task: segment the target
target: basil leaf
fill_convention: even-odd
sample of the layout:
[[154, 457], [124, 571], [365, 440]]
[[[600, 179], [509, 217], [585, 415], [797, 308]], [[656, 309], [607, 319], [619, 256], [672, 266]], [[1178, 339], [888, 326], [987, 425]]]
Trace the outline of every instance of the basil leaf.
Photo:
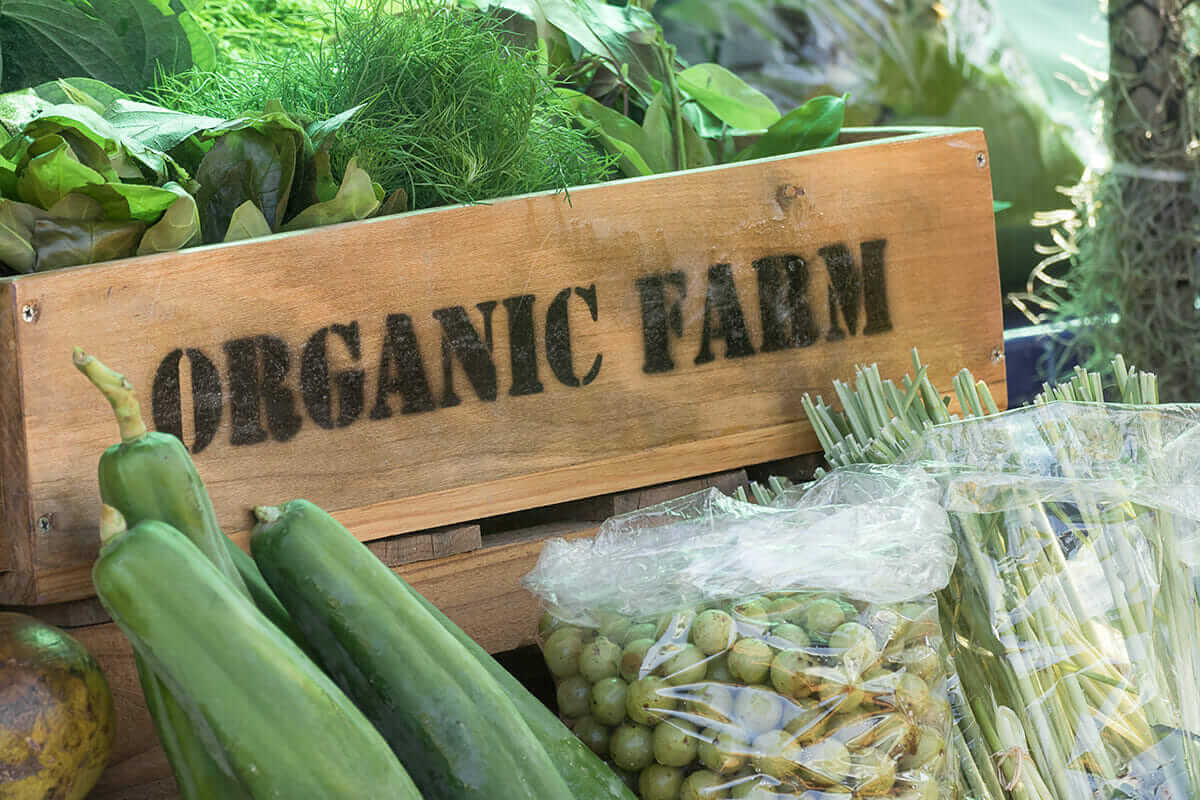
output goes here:
[[783, 117], [767, 129], [758, 140], [737, 154], [734, 160], [739, 161], [780, 155], [831, 146], [836, 143], [843, 125], [847, 97], [820, 96], [812, 99]]
[[746, 83], [733, 73], [717, 64], [703, 63], [685, 69], [676, 76], [678, 86], [719, 119], [734, 128], [749, 131], [766, 129], [780, 119], [780, 114], [774, 103], [764, 94]]

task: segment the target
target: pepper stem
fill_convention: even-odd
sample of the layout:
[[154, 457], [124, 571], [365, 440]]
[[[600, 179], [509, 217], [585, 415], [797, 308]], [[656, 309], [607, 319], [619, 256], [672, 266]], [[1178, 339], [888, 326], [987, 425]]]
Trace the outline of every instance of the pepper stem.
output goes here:
[[254, 515], [263, 525], [269, 525], [279, 520], [283, 515], [282, 509], [277, 506], [256, 506], [254, 509]]
[[100, 520], [100, 537], [102, 545], [127, 530], [127, 523], [122, 514], [114, 507], [104, 504], [101, 509]]
[[107, 399], [115, 412], [122, 440], [127, 443], [148, 433], [142, 417], [139, 404], [130, 381], [122, 375], [112, 370], [77, 346], [73, 354], [73, 363]]

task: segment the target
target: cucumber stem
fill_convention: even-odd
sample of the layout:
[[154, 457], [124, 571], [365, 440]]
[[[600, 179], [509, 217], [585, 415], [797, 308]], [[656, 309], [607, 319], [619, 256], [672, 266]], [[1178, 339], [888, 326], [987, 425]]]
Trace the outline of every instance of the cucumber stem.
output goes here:
[[115, 508], [103, 503], [100, 516], [100, 534], [101, 544], [106, 543], [127, 530], [126, 518]]
[[254, 509], [254, 515], [263, 525], [269, 525], [279, 520], [283, 515], [282, 509], [277, 506], [256, 506]]
[[103, 364], [77, 346], [73, 354], [73, 361], [78, 370], [85, 375], [93, 385], [102, 392], [112, 407], [116, 416], [122, 441], [126, 443], [144, 436], [147, 431], [132, 384], [128, 379]]

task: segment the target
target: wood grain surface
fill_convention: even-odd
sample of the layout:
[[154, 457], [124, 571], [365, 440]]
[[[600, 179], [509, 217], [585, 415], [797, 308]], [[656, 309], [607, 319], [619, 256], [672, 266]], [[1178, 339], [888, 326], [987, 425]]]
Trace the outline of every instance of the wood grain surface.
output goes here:
[[[800, 406], [803, 392], [828, 392], [831, 379], [850, 376], [855, 362], [878, 362], [884, 374], [901, 374], [917, 345], [938, 384], [968, 366], [1004, 400], [1001, 309], [989, 171], [982, 131], [945, 130], [766, 160], [600, 185], [467, 207], [442, 209], [140, 259], [21, 277], [5, 285], [7, 314], [34, 302], [40, 313], [5, 341], [21, 404], [0, 417], [5, 464], [14, 461], [10, 537], [16, 565], [0, 581], [0, 602], [33, 604], [89, 596], [89, 568], [97, 550], [95, 462], [117, 433], [111, 411], [70, 363], [71, 346], [80, 345], [132, 379], [149, 418], [156, 402], [192, 449], [224, 527], [243, 543], [252, 505], [305, 497], [333, 511], [360, 539], [368, 540], [811, 452], [817, 444]], [[790, 285], [800, 305], [785, 302]]]

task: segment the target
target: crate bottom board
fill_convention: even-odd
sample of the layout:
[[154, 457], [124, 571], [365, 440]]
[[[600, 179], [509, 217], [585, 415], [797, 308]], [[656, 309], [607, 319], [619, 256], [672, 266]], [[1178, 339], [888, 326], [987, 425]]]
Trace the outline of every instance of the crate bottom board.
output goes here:
[[[488, 651], [500, 654], [532, 644], [540, 612], [536, 599], [520, 586], [519, 579], [535, 565], [544, 539], [559, 536], [574, 538], [594, 534], [594, 523], [554, 523], [525, 530], [518, 536], [495, 537], [507, 540], [467, 553], [433, 561], [417, 562], [398, 567], [393, 570], [436, 605]], [[95, 789], [88, 796], [89, 800], [173, 800], [179, 796], [142, 696], [130, 645], [114, 623], [71, 629], [71, 633], [93, 653], [107, 676], [117, 709], [117, 738], [109, 765]]]

